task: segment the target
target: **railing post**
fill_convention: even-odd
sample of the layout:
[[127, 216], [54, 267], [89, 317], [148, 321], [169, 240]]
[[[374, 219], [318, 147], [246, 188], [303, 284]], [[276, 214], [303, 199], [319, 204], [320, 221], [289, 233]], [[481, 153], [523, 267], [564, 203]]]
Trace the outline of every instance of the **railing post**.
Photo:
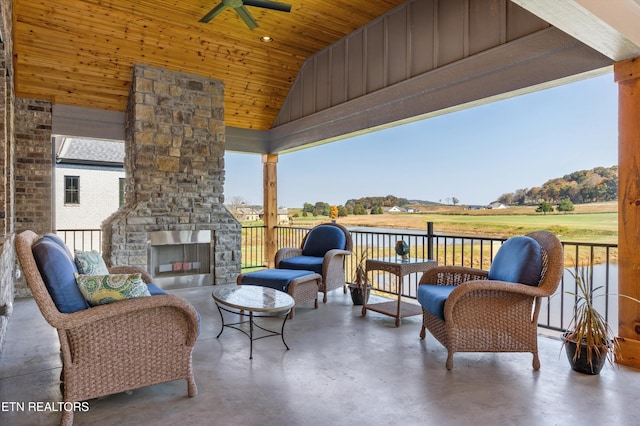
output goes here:
[[433, 260], [433, 241], [434, 237], [433, 226], [433, 222], [427, 222], [427, 257], [429, 260]]

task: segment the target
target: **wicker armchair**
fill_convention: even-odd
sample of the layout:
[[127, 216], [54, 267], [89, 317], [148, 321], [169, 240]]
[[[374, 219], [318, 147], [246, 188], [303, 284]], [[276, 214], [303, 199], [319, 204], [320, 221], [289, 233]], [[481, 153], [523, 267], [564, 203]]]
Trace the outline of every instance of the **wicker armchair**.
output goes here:
[[[170, 294], [131, 299], [89, 308], [72, 313], [63, 313], [59, 311], [50, 294], [40, 273], [31, 247], [41, 238], [32, 231], [24, 231], [17, 236], [15, 242], [17, 255], [28, 285], [39, 308], [46, 321], [58, 331], [63, 368], [61, 376], [64, 402], [76, 402], [173, 380], [187, 379], [189, 396], [195, 396], [197, 392], [192, 366], [192, 352], [199, 330], [197, 311], [186, 301]], [[70, 426], [73, 422], [73, 411], [63, 411], [61, 424]], [[113, 273], [142, 272], [137, 268], [119, 267], [109, 271]]]
[[[563, 248], [556, 236], [546, 231], [537, 231], [526, 235], [537, 241], [541, 250], [541, 271], [538, 286], [489, 279], [490, 272], [473, 268], [446, 266], [433, 268], [425, 273], [420, 279], [418, 299], [421, 300], [420, 288], [428, 284], [438, 291], [433, 285], [448, 286], [452, 289], [444, 301], [443, 319], [426, 309], [423, 300], [423, 321], [420, 337], [424, 340], [426, 328], [448, 350], [446, 369], [453, 369], [453, 353], [458, 352], [530, 352], [534, 355], [532, 364], [535, 371], [540, 368], [537, 341], [537, 324], [542, 298], [550, 296], [556, 291], [563, 272]], [[445, 287], [439, 289], [446, 292]]]
[[281, 269], [309, 270], [322, 275], [322, 281], [318, 291], [324, 292], [323, 301], [326, 304], [328, 291], [342, 287], [345, 293], [347, 291], [344, 265], [346, 257], [351, 255], [353, 244], [350, 232], [344, 226], [334, 223], [324, 223], [313, 228], [305, 235], [300, 248], [282, 248], [277, 251], [275, 257], [275, 267]]

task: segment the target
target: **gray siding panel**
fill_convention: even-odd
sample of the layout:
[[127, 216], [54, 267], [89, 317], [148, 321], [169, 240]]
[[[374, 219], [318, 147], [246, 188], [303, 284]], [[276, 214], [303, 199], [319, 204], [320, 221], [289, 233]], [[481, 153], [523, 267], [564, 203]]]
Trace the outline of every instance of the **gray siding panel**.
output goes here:
[[316, 104], [315, 106], [316, 98], [315, 94], [317, 83], [316, 74], [317, 56], [315, 56], [312, 61], [309, 62], [308, 70], [303, 77], [302, 82], [302, 115], [305, 116], [312, 114], [316, 111]]
[[495, 48], [490, 49], [443, 67], [437, 68], [388, 87], [289, 123], [275, 127], [269, 131], [269, 153], [284, 152], [303, 146], [320, 142], [327, 142], [358, 133], [395, 125], [399, 123], [432, 116], [511, 96], [515, 93], [522, 93], [557, 84], [567, 78], [581, 78], [575, 76], [603, 72], [613, 63], [610, 59], [555, 28], [551, 27]]
[[400, 6], [356, 31], [305, 61], [274, 125], [275, 128], [403, 82], [500, 46], [550, 27], [548, 23], [507, 0], [409, 0]]
[[513, 40], [521, 37], [541, 30], [549, 26], [547, 23], [529, 12], [523, 8], [511, 2], [508, 2], [506, 10], [507, 22], [507, 40]]
[[469, 54], [472, 55], [483, 51], [503, 43], [506, 39], [505, 16], [506, 0], [494, 0], [487, 2], [471, 1], [469, 12]]
[[384, 87], [385, 83], [385, 29], [383, 20], [378, 20], [368, 27], [366, 31], [365, 45], [366, 53], [366, 90], [368, 94]]
[[315, 93], [316, 105], [316, 109], [319, 111], [329, 107], [330, 103], [331, 92], [330, 90], [331, 84], [330, 65], [331, 67], [330, 57], [331, 51], [327, 50], [318, 55], [316, 62], [316, 89]]
[[407, 70], [409, 66], [408, 57], [407, 53], [409, 48], [407, 14], [407, 8], [403, 8], [391, 13], [386, 21], [387, 23], [386, 50], [387, 54], [386, 67], [386, 80], [385, 85], [390, 85], [406, 79], [410, 76]]
[[364, 36], [363, 31], [357, 31], [350, 36], [347, 40], [347, 53], [346, 57], [347, 61], [347, 94], [348, 100], [354, 99], [365, 94], [364, 86], [365, 82], [364, 73]]
[[331, 105], [335, 105], [340, 104], [346, 101], [346, 63], [345, 61], [346, 45], [344, 38], [343, 40], [332, 47], [331, 52], [330, 86], [331, 94]]
[[415, 1], [411, 3], [411, 7], [409, 13], [410, 55], [411, 59], [410, 72], [411, 77], [424, 73], [434, 68], [435, 59], [434, 42], [434, 36], [436, 28], [434, 24], [435, 20], [435, 14], [434, 10], [435, 4], [435, 0], [428, 0], [426, 1]]
[[438, 11], [438, 37], [437, 41], [438, 45], [438, 58], [437, 65], [440, 67], [456, 61], [464, 57], [465, 33], [464, 25], [465, 21], [467, 0], [450, 0], [439, 2]]

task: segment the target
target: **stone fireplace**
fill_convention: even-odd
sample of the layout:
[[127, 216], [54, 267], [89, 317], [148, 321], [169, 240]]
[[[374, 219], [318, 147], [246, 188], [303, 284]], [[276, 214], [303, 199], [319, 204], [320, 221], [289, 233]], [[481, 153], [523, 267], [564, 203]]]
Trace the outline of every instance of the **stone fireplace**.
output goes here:
[[[126, 175], [126, 203], [102, 224], [104, 257], [109, 265], [139, 265], [157, 278], [160, 287], [171, 288], [199, 285], [234, 283], [241, 266], [241, 226], [223, 204], [224, 164], [224, 134], [223, 83], [219, 81], [142, 65], [135, 65], [126, 115], [125, 163]], [[179, 248], [171, 249], [154, 267], [151, 258], [153, 243], [162, 232], [179, 237], [186, 236], [187, 241]], [[203, 243], [201, 235], [209, 235], [209, 241]], [[191, 253], [179, 258], [178, 252]], [[187, 278], [192, 273], [200, 279]], [[170, 276], [171, 280], [162, 280], [163, 276]], [[199, 247], [192, 245], [194, 237]]]

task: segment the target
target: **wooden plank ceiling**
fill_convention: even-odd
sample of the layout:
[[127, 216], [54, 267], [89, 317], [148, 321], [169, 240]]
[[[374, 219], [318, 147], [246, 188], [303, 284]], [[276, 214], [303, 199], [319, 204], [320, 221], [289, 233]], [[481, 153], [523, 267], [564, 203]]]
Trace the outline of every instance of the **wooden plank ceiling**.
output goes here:
[[[246, 129], [267, 130], [271, 127], [304, 60], [308, 57], [400, 4], [403, 0], [290, 0], [291, 12], [287, 13], [254, 7], [247, 7], [261, 27], [251, 31], [232, 9], [228, 8], [206, 25], [197, 21], [222, 0], [14, 0], [14, 43], [16, 96], [50, 99], [53, 103], [118, 111], [125, 110], [134, 63], [141, 63], [222, 80], [225, 85], [225, 116], [227, 125]], [[267, 34], [275, 40], [271, 43], [263, 43], [258, 38]]]

